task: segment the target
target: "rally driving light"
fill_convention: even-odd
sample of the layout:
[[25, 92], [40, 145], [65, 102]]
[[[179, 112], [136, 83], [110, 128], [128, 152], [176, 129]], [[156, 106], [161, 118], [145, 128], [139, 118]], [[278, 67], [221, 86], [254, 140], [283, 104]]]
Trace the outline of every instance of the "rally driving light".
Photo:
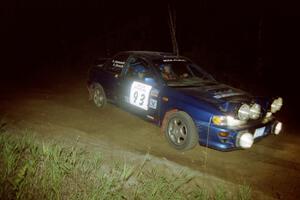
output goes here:
[[274, 134], [276, 135], [280, 135], [278, 134], [281, 132], [282, 128], [282, 124], [283, 123], [279, 122], [275, 125], [273, 132], [274, 130]]
[[247, 104], [242, 104], [239, 109], [237, 114], [239, 119], [245, 121], [249, 119], [250, 115], [250, 106]]
[[272, 116], [272, 112], [267, 112], [266, 116], [264, 117], [269, 118]]
[[271, 107], [271, 112], [274, 113], [280, 110], [283, 104], [283, 99], [280, 97], [276, 99], [272, 102]]
[[247, 133], [242, 133], [238, 136], [237, 141], [237, 146], [238, 146], [245, 149], [251, 148], [254, 142], [254, 139], [252, 134], [245, 132]]
[[260, 117], [261, 113], [261, 107], [260, 105], [255, 103], [255, 104], [252, 105], [250, 109], [250, 112], [249, 117], [252, 119], [258, 119]]

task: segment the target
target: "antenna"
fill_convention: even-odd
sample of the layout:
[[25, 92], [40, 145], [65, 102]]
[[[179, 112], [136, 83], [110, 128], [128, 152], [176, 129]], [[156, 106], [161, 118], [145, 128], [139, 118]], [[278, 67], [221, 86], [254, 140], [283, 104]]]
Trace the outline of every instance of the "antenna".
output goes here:
[[179, 56], [179, 52], [178, 45], [176, 37], [176, 15], [175, 11], [173, 7], [171, 8], [170, 4], [168, 4], [169, 21], [168, 19], [168, 21], [170, 32], [172, 42], [173, 52], [176, 56]]

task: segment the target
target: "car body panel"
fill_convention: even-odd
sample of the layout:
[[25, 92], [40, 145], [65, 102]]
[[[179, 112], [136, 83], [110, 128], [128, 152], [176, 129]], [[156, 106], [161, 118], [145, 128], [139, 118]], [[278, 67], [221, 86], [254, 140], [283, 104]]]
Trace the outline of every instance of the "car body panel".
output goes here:
[[[119, 53], [111, 59], [107, 59], [105, 64], [96, 65], [91, 68], [88, 79], [88, 87], [92, 88], [94, 83], [98, 83], [102, 85], [107, 96], [108, 100], [135, 114], [160, 126], [161, 126], [167, 112], [174, 110], [178, 110], [186, 112], [193, 120], [198, 130], [199, 136], [199, 144], [223, 151], [226, 151], [239, 148], [237, 142], [240, 133], [247, 131], [254, 135], [256, 130], [260, 131], [260, 136], [254, 139], [256, 141], [272, 133], [273, 128], [277, 121], [272, 117], [266, 118], [266, 113], [270, 111], [270, 105], [273, 99], [264, 97], [255, 97], [248, 93], [236, 88], [218, 82], [211, 78], [207, 80], [199, 81], [195, 84], [186, 85], [180, 83], [179, 85], [168, 84], [162, 77], [157, 60], [161, 62], [171, 62], [182, 61], [190, 64], [191, 61], [184, 57], [179, 57], [169, 53], [133, 51]], [[242, 103], [252, 104], [257, 103], [261, 106], [261, 116], [256, 120], [251, 120], [243, 125], [231, 127], [229, 126], [218, 126], [212, 123], [213, 116], [236, 116], [237, 110]], [[138, 68], [141, 62], [146, 71], [146, 76], [140, 79], [134, 69]], [[225, 138], [219, 135], [220, 131], [229, 133]], [[265, 127], [261, 129], [258, 128]]]

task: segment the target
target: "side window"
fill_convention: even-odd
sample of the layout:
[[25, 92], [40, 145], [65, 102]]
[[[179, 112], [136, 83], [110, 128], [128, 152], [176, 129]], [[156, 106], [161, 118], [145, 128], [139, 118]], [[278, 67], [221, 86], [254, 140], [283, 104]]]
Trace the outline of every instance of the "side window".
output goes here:
[[131, 57], [129, 60], [128, 65], [128, 69], [126, 75], [126, 77], [131, 79], [142, 80], [146, 77], [152, 77], [152, 74], [150, 69], [146, 61], [140, 58]]
[[118, 54], [120, 55], [116, 55], [112, 60], [110, 60], [106, 68], [107, 70], [108, 71], [109, 71], [115, 74], [120, 75], [122, 71], [123, 67], [124, 67], [127, 60], [128, 56], [127, 54]]

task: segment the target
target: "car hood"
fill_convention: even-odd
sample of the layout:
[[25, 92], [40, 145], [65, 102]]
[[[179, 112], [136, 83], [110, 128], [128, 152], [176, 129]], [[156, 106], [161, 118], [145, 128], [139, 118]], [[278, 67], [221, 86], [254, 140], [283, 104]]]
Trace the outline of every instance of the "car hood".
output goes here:
[[196, 86], [182, 87], [175, 87], [177, 91], [178, 91], [186, 95], [196, 99], [198, 100], [205, 101], [218, 107], [221, 111], [226, 112], [233, 109], [236, 105], [240, 105], [240, 103], [249, 103], [253, 101], [253, 97], [249, 94], [243, 91], [224, 84], [213, 82], [214, 83], [210, 82], [211, 83], [204, 83], [200, 85]]

